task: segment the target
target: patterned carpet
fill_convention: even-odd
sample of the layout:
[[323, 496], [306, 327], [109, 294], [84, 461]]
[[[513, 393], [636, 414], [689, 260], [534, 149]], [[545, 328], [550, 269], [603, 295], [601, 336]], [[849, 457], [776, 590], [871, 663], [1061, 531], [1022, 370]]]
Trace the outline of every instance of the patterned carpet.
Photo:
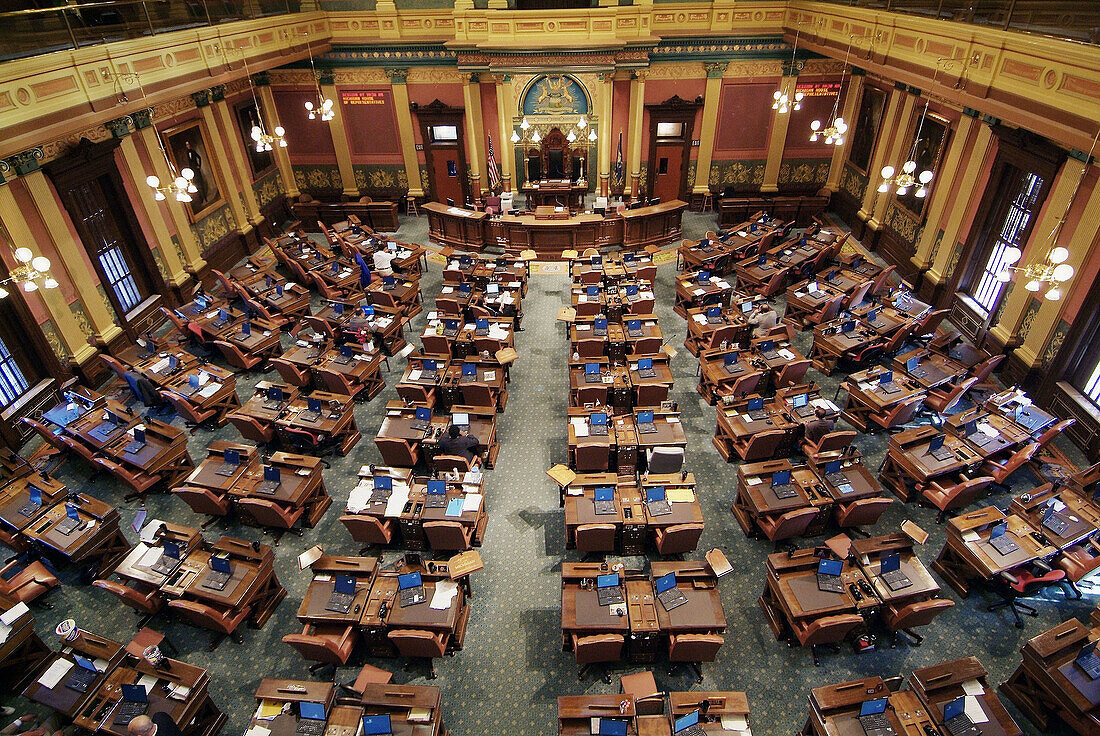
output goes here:
[[[565, 269], [540, 268], [531, 279], [508, 406], [498, 423], [502, 448], [496, 469], [487, 475], [486, 500], [490, 518], [482, 554], [486, 569], [474, 576], [471, 619], [464, 651], [437, 664], [446, 723], [454, 735], [553, 734], [557, 695], [616, 691], [618, 684], [578, 680], [572, 655], [561, 651], [559, 574], [564, 552], [563, 514], [557, 507], [557, 489], [543, 471], [566, 458], [567, 338], [554, 316], [569, 293]], [[990, 671], [991, 684], [1003, 683], [1019, 660], [1018, 649], [1023, 640], [1073, 615], [1086, 619], [1096, 601], [1043, 600], [1023, 631], [1013, 628], [1008, 612], [986, 613], [991, 594], [976, 593], [927, 628], [925, 645], [856, 655], [847, 647], [839, 654], [824, 653], [821, 668], [812, 668], [809, 651], [775, 641], [755, 601], [763, 586], [764, 560], [771, 543], [746, 539], [729, 510], [734, 492], [737, 465], [724, 463], [711, 443], [716, 413], [695, 392], [695, 360], [682, 346], [687, 326], [673, 311], [674, 264], [661, 265], [657, 284], [658, 312], [667, 341], [680, 352], [671, 364], [677, 380], [674, 393], [689, 440], [686, 467], [696, 474], [706, 525], [700, 548], [721, 547], [735, 568], [720, 584], [729, 629], [717, 662], [705, 666], [705, 688], [746, 690], [753, 713], [749, 720], [757, 734], [792, 734], [804, 724], [809, 687], [873, 674], [892, 675], [968, 654], [976, 654]], [[299, 538], [288, 534], [277, 548], [277, 572], [289, 594], [263, 630], [245, 630], [243, 646], [227, 640], [213, 653], [206, 651], [209, 633], [159, 618], [151, 626], [165, 632], [180, 650], [180, 659], [210, 669], [213, 699], [230, 716], [224, 734], [241, 734], [254, 706], [253, 693], [261, 676], [308, 678], [307, 664], [279, 639], [300, 628], [294, 616], [309, 580], [294, 564], [297, 553], [318, 542], [330, 553], [354, 554], [357, 546], [337, 520], [361, 464], [380, 459], [372, 440], [404, 365], [393, 359], [385, 391], [369, 403], [356, 406], [356, 419], [364, 437], [347, 458], [335, 458], [324, 479], [335, 502], [319, 525]], [[55, 622], [71, 616], [84, 628], [125, 642], [133, 632], [134, 615], [106, 593], [82, 583], [77, 569], [62, 569], [63, 588], [48, 596], [55, 609], [36, 612], [38, 633], [53, 647]], [[69, 486], [118, 505], [128, 526], [138, 507], [121, 503], [122, 490], [104, 475], [91, 482], [87, 466], [69, 461], [59, 475]], [[930, 510], [895, 503], [873, 532], [889, 533], [910, 517], [932, 534], [920, 557], [929, 564], [943, 544], [944, 534]], [[183, 504], [166, 494], [148, 498], [149, 515], [185, 524], [199, 521]], [[191, 454], [198, 460], [213, 439], [239, 437], [229, 425], [218, 431], [199, 431], [190, 441]], [[666, 662], [653, 666], [660, 687], [685, 690], [695, 686], [685, 672], [669, 678]], [[403, 672], [400, 660], [370, 660], [372, 664], [396, 670], [395, 681], [425, 684], [422, 667]], [[713, 215], [686, 213], [684, 237], [697, 237], [715, 225]], [[426, 218], [402, 220], [400, 239], [427, 243]], [[886, 440], [862, 436], [857, 443], [872, 469], [880, 462]], [[441, 274], [437, 258], [421, 283], [429, 305], [439, 290]], [[263, 537], [257, 529], [213, 526], [205, 532], [212, 541], [222, 532], [249, 539]], [[810, 371], [831, 398], [841, 376], [827, 378]], [[1034, 485], [1029, 473], [1016, 476], [1016, 493]], [[238, 376], [241, 396], [261, 376]], [[407, 328], [406, 335], [419, 334], [427, 309]], [[1039, 733], [1009, 705], [1025, 733]], [[796, 343], [805, 353], [811, 341], [807, 332]], [[351, 680], [355, 670], [343, 667], [338, 681]], [[22, 710], [26, 702], [10, 697], [6, 702]], [[994, 499], [1003, 506], [1008, 496]]]

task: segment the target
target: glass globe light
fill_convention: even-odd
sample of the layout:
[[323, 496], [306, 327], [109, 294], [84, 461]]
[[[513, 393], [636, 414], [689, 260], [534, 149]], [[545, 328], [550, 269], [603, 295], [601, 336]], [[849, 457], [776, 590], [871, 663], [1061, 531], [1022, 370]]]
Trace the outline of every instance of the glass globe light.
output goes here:
[[575, 142], [576, 138], [575, 134], [571, 129], [569, 133], [567, 136], [567, 140], [571, 143]]
[[778, 90], [776, 91], [775, 91], [773, 95], [773, 99], [777, 101], [782, 97], [782, 92]]
[[51, 277], [45, 279], [43, 283], [43, 287], [47, 289], [54, 289], [58, 287], [58, 282]]
[[878, 193], [887, 193], [889, 190], [889, 185], [885, 180], [877, 189]]
[[17, 260], [23, 263], [27, 263], [31, 261], [33, 257], [32, 251], [26, 247], [18, 247], [15, 252], [15, 256]]
[[284, 136], [285, 134], [285, 129], [281, 126], [276, 126], [274, 130], [276, 136]]
[[1022, 252], [1019, 248], [1013, 247], [1007, 247], [1002, 256], [1003, 264], [1010, 265], [1018, 262], [1022, 256]]
[[908, 187], [898, 187], [897, 194], [899, 196], [904, 196], [909, 193], [908, 192]]
[[50, 270], [51, 262], [47, 257], [42, 256], [38, 256], [32, 259], [32, 266], [36, 271], [43, 272]]
[[594, 129], [589, 131], [588, 140], [591, 142], [595, 142], [597, 139], [597, 135]]
[[175, 186], [180, 189], [186, 189], [188, 182], [184, 177], [180, 176], [175, 179], [174, 182]]
[[0, 299], [8, 298], [9, 294], [9, 293], [5, 288], [1, 287], [0, 288]]
[[915, 161], [909, 160], [904, 163], [902, 169], [903, 173], [911, 174], [916, 171], [917, 165]]
[[162, 201], [166, 199], [166, 197], [162, 192], [158, 191], [154, 194], [154, 199], [158, 201]]
[[881, 172], [881, 176], [885, 179], [891, 179], [895, 173], [895, 169], [891, 166], [887, 165], [882, 168]]
[[255, 141], [259, 141], [262, 136], [261, 130], [258, 125], [252, 126], [250, 136]]
[[919, 181], [923, 184], [928, 184], [932, 180], [934, 175], [932, 171], [928, 170], [924, 170], [918, 177]]
[[810, 126], [813, 131], [818, 131], [821, 127], [821, 123], [819, 120], [816, 120], [812, 121]]
[[189, 180], [194, 179], [195, 175], [194, 171], [191, 168], [185, 167], [180, 172], [184, 179]]
[[1051, 250], [1048, 257], [1051, 263], [1058, 264], [1064, 263], [1068, 259], [1069, 253], [1068, 249], [1059, 246]]
[[530, 125], [526, 117], [524, 116], [521, 121], [520, 128], [525, 131], [529, 129]]
[[1037, 292], [1041, 288], [1041, 284], [1038, 280], [1032, 279], [1025, 284], [1025, 289], [1031, 292]]
[[846, 132], [848, 127], [846, 121], [842, 117], [838, 117], [835, 122], [837, 129], [841, 132]]
[[1055, 281], [1060, 282], [1064, 282], [1070, 280], [1074, 274], [1074, 270], [1071, 265], [1063, 263], [1055, 267], [1052, 276]]
[[314, 105], [311, 101], [307, 101], [304, 103], [305, 109], [311, 111], [314, 109]]
[[1056, 287], [1052, 287], [1045, 295], [1045, 299], [1052, 301], [1057, 301], [1061, 299], [1062, 294], [1060, 289]]
[[532, 137], [532, 141], [536, 143], [537, 143], [541, 141], [541, 137], [538, 131], [536, 130], [533, 135]]
[[149, 175], [146, 180], [147, 185], [152, 188], [156, 188], [160, 186], [160, 181], [158, 177], [154, 175]]
[[915, 191], [914, 196], [918, 198], [925, 198], [927, 194], [927, 189], [923, 186], [921, 186]]
[[27, 281], [23, 283], [23, 288], [25, 292], [30, 293], [38, 290], [38, 285], [33, 281]]

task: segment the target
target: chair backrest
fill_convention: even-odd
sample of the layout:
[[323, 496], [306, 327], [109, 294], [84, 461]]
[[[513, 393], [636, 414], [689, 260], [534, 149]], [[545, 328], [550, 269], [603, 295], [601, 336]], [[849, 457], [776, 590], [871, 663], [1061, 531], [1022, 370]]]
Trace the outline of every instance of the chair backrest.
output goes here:
[[652, 283], [656, 278], [657, 270], [657, 266], [652, 264], [644, 266], [638, 268], [636, 272], [636, 277], [640, 280]]
[[968, 506], [993, 483], [997, 481], [993, 476], [982, 476], [970, 479], [957, 484], [948, 493], [949, 498], [941, 510], [948, 511]]
[[789, 268], [777, 269], [776, 272], [766, 284], [758, 293], [763, 296], [771, 296], [779, 292], [782, 288], [786, 280]]
[[683, 467], [685, 454], [684, 448], [673, 446], [659, 446], [653, 448], [647, 459], [647, 468], [649, 472], [655, 474], [676, 473], [681, 471]]
[[845, 303], [848, 308], [852, 309], [860, 305], [867, 295], [873, 285], [873, 281], [866, 281], [858, 286], [848, 297]]
[[773, 381], [775, 388], [783, 388], [801, 383], [812, 363], [810, 359], [803, 359], [785, 363]]
[[405, 440], [400, 438], [376, 437], [375, 442], [382, 457], [384, 465], [399, 467], [414, 467], [417, 463], [419, 453]]
[[151, 614], [156, 613], [162, 605], [162, 600], [159, 596], [159, 588], [152, 587], [146, 592], [109, 580], [95, 580], [92, 586], [105, 590], [114, 595], [123, 603], [128, 606], [144, 613]]
[[842, 614], [842, 615], [822, 617], [813, 621], [803, 630], [796, 630], [802, 645], [807, 646], [837, 643], [843, 641], [854, 628], [864, 623], [862, 617], [857, 614]]
[[922, 337], [933, 333], [949, 312], [947, 308], [930, 312], [924, 319], [919, 322], [913, 334], [917, 337]]
[[121, 378], [126, 379], [127, 369], [118, 360], [111, 356], [101, 352], [100, 357], [112, 372]]
[[603, 356], [606, 343], [603, 339], [597, 339], [586, 338], [577, 340], [575, 348], [581, 358], [597, 358]]
[[479, 383], [460, 384], [463, 402], [463, 404], [473, 406], [492, 406], [496, 404], [495, 396], [488, 385]]
[[669, 660], [676, 662], [714, 662], [724, 642], [724, 636], [713, 634], [681, 634], [669, 636]]
[[890, 355], [897, 353], [905, 342], [911, 336], [914, 329], [914, 325], [909, 323], [897, 330], [890, 338], [883, 347], [883, 352]]
[[636, 339], [632, 344], [632, 355], [653, 355], [658, 353], [662, 347], [663, 341], [661, 337], [652, 336]]
[[609, 451], [608, 445], [602, 444], [586, 444], [578, 445], [575, 452], [576, 460], [576, 471], [581, 472], [604, 472], [608, 471]]
[[439, 454], [433, 457], [432, 463], [434, 468], [437, 472], [445, 472], [454, 471], [465, 472], [470, 470], [470, 462], [464, 456], [458, 455]]
[[282, 358], [272, 358], [268, 360], [271, 366], [275, 367], [283, 381], [289, 384], [301, 387], [309, 386], [311, 382], [311, 375], [308, 369], [304, 370], [300, 370], [296, 365]]
[[281, 438], [295, 449], [301, 451], [310, 451], [314, 450], [320, 446], [321, 440], [319, 435], [309, 431], [290, 427], [280, 427]]
[[662, 555], [682, 554], [696, 550], [700, 538], [704, 528], [703, 523], [688, 523], [669, 526], [658, 531], [657, 542], [658, 550]]
[[719, 348], [724, 340], [729, 345], [733, 344], [737, 339], [738, 333], [743, 329], [735, 325], [725, 325], [715, 330], [710, 334], [710, 338], [706, 347], [709, 349]]
[[837, 430], [825, 434], [817, 444], [817, 453], [832, 452], [845, 449], [854, 441], [858, 434], [855, 430]]
[[300, 634], [290, 634], [283, 637], [282, 641], [292, 647], [307, 661], [328, 663], [340, 665], [345, 664], [357, 637], [354, 627], [349, 626], [342, 629], [330, 628], [332, 633], [320, 633], [317, 626], [306, 624]]
[[592, 384], [590, 385], [582, 385], [577, 388], [575, 393], [577, 406], [583, 406], [586, 404], [594, 404], [598, 403], [602, 405], [607, 404], [607, 386], [602, 384]]
[[1044, 447], [1057, 436], [1065, 431], [1076, 422], [1076, 418], [1069, 418], [1057, 422], [1041, 434], [1037, 440], [1038, 444], [1040, 448]]
[[618, 634], [599, 634], [590, 636], [578, 637], [574, 636], [574, 653], [578, 664], [585, 664], [620, 661], [625, 641], [623, 636]]
[[274, 435], [274, 428], [273, 426], [262, 423], [253, 417], [236, 413], [231, 413], [228, 418], [244, 438], [251, 441], [259, 443], [267, 443], [271, 441]]
[[470, 540], [465, 528], [461, 523], [452, 521], [429, 521], [422, 524], [430, 549], [448, 551], [461, 551], [470, 548]]
[[773, 525], [764, 529], [767, 536], [773, 542], [803, 535], [818, 514], [818, 509], [811, 507], [793, 510], [781, 515]]
[[283, 529], [290, 529], [302, 514], [304, 509], [300, 507], [293, 510], [289, 510], [282, 506], [266, 499], [259, 499], [246, 497], [237, 500], [237, 507], [245, 516], [249, 517], [259, 525]]
[[924, 396], [915, 396], [901, 402], [897, 405], [889, 412], [883, 425], [887, 429], [898, 426], [910, 421], [914, 417], [924, 401]]
[[838, 504], [836, 512], [836, 520], [839, 527], [856, 527], [875, 524], [888, 507], [893, 503], [893, 499], [885, 496], [859, 499], [847, 504]]
[[841, 305], [845, 298], [845, 295], [839, 294], [828, 301], [817, 315], [815, 315], [813, 320], [819, 324], [830, 321], [836, 318], [839, 312]]
[[209, 516], [223, 516], [227, 514], [229, 509], [229, 500], [225, 494], [219, 495], [206, 488], [187, 486], [180, 486], [172, 489], [172, 493], [183, 500], [191, 509], [194, 513]]
[[388, 545], [392, 539], [392, 527], [388, 522], [384, 522], [376, 517], [370, 515], [350, 514], [340, 516], [340, 521], [347, 529], [354, 541], [361, 544], [374, 545]]
[[403, 399], [416, 403], [428, 404], [430, 405], [434, 404], [434, 388], [418, 384], [400, 383], [397, 386], [398, 395]]
[[1002, 481], [1006, 479], [1014, 472], [1026, 463], [1030, 461], [1035, 454], [1040, 448], [1039, 442], [1031, 442], [1017, 450], [1008, 458], [999, 474], [998, 481]]
[[985, 381], [989, 376], [1005, 358], [1005, 354], [996, 354], [986, 359], [974, 368], [972, 375], [976, 377], [979, 381]]
[[430, 333], [421, 337], [423, 349], [423, 353], [444, 355], [449, 357], [451, 354], [451, 348], [449, 339], [445, 336], [434, 333]]
[[889, 287], [888, 280], [897, 267], [894, 265], [889, 265], [877, 274], [873, 281], [871, 291], [871, 295], [876, 297], [885, 293]]
[[749, 440], [744, 451], [743, 460], [749, 462], [773, 458], [785, 435], [783, 430], [772, 430], [755, 434]]
[[[174, 613], [189, 623], [195, 626], [221, 632], [233, 631], [234, 627], [228, 612], [223, 612], [209, 605], [188, 599], [169, 600], [169, 606]], [[246, 615], [250, 611], [250, 607], [246, 607], [244, 611]]]
[[603, 552], [615, 552], [616, 528], [614, 524], [585, 524], [577, 527], [575, 531], [576, 548], [580, 553]]
[[358, 392], [359, 387], [345, 374], [327, 367], [317, 368], [316, 372], [327, 391], [334, 393], [353, 396]]
[[895, 631], [905, 629], [910, 629], [928, 625], [938, 616], [955, 605], [954, 601], [947, 599], [931, 599], [911, 603], [898, 609], [888, 606], [885, 619], [888, 628]]
[[393, 629], [388, 632], [387, 636], [401, 656], [416, 658], [440, 658], [446, 655], [446, 640], [442, 634], [435, 634], [429, 631], [409, 629]]
[[256, 363], [256, 359], [247, 357], [235, 344], [222, 340], [214, 340], [213, 343], [222, 354], [227, 363], [234, 367], [246, 370]]
[[731, 390], [734, 396], [739, 397], [743, 397], [755, 391], [763, 377], [763, 373], [759, 372], [744, 375], [738, 378], [732, 386]]
[[184, 397], [178, 394], [174, 391], [166, 390], [162, 390], [158, 393], [166, 402], [170, 403], [179, 415], [187, 421], [196, 424], [200, 424], [215, 413], [213, 409], [203, 412], [193, 405]]
[[160, 310], [165, 317], [173, 324], [176, 329], [182, 333], [186, 333], [185, 321], [176, 315], [174, 311], [160, 306]]
[[641, 407], [653, 407], [658, 406], [667, 399], [669, 392], [669, 388], [667, 384], [653, 384], [648, 383], [638, 385], [636, 391], [637, 397], [636, 406]]

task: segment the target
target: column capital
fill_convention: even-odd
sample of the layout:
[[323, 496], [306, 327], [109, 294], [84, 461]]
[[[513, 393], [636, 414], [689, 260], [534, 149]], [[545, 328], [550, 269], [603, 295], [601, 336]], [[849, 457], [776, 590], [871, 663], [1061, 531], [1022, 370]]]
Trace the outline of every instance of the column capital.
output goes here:
[[703, 65], [708, 79], [713, 78], [722, 78], [729, 63], [728, 61], [721, 61], [717, 62], [705, 62]]
[[3, 175], [11, 172], [11, 167], [7, 160], [0, 159], [0, 185], [7, 183], [7, 178]]
[[126, 137], [131, 133], [130, 128], [130, 119], [128, 115], [107, 121], [104, 125], [111, 134], [113, 138], [120, 139]]
[[252, 81], [255, 86], [270, 86], [271, 82], [270, 76], [268, 71], [262, 71], [252, 75]]
[[219, 84], [210, 88], [210, 100], [213, 102], [223, 102], [225, 99], [225, 92], [226, 88], [224, 84]]
[[470, 72], [468, 75], [468, 83], [472, 85], [473, 84], [479, 84], [481, 80], [480, 79], [480, 73], [476, 72]]
[[645, 82], [648, 75], [648, 69], [638, 69], [631, 72], [631, 79], [640, 82]]
[[130, 118], [135, 130], [138, 131], [151, 126], [152, 124], [153, 112], [153, 108], [145, 108], [131, 113]]
[[782, 64], [782, 77], [797, 77], [804, 68], [805, 66], [805, 61], [800, 59], [796, 59], [791, 61], [784, 61]]
[[400, 68], [388, 68], [384, 69], [384, 73], [389, 76], [392, 84], [406, 84], [410, 69], [406, 67]]
[[208, 106], [210, 103], [210, 90], [204, 89], [191, 94], [191, 97], [195, 104], [199, 108]]
[[43, 149], [39, 146], [13, 155], [6, 160], [9, 167], [19, 176], [24, 176], [39, 170], [39, 163], [44, 157]]
[[615, 78], [615, 71], [605, 71], [598, 74], [599, 81], [604, 83], [613, 82]]
[[319, 84], [323, 86], [335, 86], [335, 75], [333, 70], [320, 70], [318, 77]]

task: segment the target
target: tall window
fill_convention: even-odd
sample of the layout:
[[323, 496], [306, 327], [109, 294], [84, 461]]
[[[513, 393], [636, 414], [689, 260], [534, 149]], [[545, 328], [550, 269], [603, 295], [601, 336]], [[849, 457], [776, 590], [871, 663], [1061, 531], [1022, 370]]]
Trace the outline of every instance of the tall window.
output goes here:
[[1082, 392], [1094, 403], [1100, 405], [1100, 358], [1097, 358], [1090, 377], [1083, 387]]
[[9, 405], [21, 396], [29, 388], [29, 383], [6, 344], [0, 339], [0, 406], [5, 407]]
[[997, 277], [1006, 265], [1005, 252], [1010, 247], [1023, 249], [1030, 231], [1032, 222], [1041, 204], [1041, 195], [1044, 189], [1044, 179], [1033, 173], [1014, 169], [1005, 178], [1010, 187], [994, 212], [992, 220], [992, 242], [983, 268], [970, 290], [970, 295], [987, 316], [993, 312], [1003, 291], [1004, 285]]
[[116, 246], [109, 246], [97, 252], [97, 257], [110, 286], [124, 311], [128, 312], [141, 303], [142, 299], [136, 282], [121, 250]]

